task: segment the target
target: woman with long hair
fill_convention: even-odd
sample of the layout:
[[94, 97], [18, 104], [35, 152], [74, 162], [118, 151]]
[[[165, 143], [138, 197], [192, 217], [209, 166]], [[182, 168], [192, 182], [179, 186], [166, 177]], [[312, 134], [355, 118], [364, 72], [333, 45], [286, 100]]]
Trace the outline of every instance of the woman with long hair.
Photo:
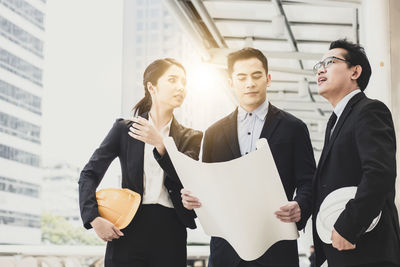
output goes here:
[[[187, 128], [179, 124], [173, 115], [173, 110], [181, 105], [186, 95], [186, 73], [184, 67], [174, 59], [167, 58], [154, 61], [146, 68], [143, 78], [145, 97], [134, 106], [135, 117], [131, 120], [118, 119], [99, 147], [94, 153], [82, 171], [79, 182], [79, 193], [81, 214], [84, 226], [88, 229], [93, 227], [98, 236], [107, 242], [105, 261], [105, 267], [186, 267], [186, 240], [187, 236], [186, 227], [194, 229], [196, 226], [194, 221], [195, 215], [193, 211], [189, 211], [183, 207], [180, 192], [182, 185], [172, 165], [163, 143], [163, 137], [171, 136], [174, 140], [179, 151], [197, 159], [199, 154], [202, 132]], [[125, 229], [120, 230], [107, 220], [99, 215], [96, 199], [96, 190], [109, 165], [117, 156], [120, 160], [122, 175], [122, 188], [128, 188], [142, 195], [142, 201], [134, 218]]]

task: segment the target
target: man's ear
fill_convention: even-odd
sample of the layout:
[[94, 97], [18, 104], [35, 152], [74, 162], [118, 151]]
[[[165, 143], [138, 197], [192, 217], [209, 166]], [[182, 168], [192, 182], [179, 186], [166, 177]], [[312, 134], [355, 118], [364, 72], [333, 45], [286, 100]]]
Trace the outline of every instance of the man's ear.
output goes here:
[[229, 77], [228, 79], [228, 83], [229, 87], [231, 87], [232, 89], [233, 85], [232, 77]]
[[268, 88], [271, 84], [271, 74], [267, 74], [267, 86]]
[[360, 76], [362, 72], [362, 67], [359, 65], [355, 65], [357, 66], [353, 66], [353, 72], [351, 77], [353, 80], [357, 80]]

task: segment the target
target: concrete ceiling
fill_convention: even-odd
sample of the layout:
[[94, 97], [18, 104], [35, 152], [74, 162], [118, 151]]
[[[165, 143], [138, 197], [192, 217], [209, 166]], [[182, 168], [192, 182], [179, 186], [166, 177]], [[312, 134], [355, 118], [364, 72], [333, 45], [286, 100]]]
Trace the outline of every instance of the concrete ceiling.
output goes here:
[[272, 84], [268, 92], [269, 98], [273, 104], [295, 115], [308, 124], [315, 152], [318, 157], [323, 145], [324, 133], [326, 122], [332, 111], [330, 104], [324, 99], [318, 95], [312, 67], [328, 49], [330, 42], [337, 39], [346, 38], [354, 43], [359, 43], [359, 10], [361, 6], [360, 0], [212, 0], [163, 0], [172, 14], [201, 53], [204, 61], [225, 67], [226, 56], [229, 52], [249, 46], [262, 50], [268, 58], [269, 64], [269, 70], [272, 76]]

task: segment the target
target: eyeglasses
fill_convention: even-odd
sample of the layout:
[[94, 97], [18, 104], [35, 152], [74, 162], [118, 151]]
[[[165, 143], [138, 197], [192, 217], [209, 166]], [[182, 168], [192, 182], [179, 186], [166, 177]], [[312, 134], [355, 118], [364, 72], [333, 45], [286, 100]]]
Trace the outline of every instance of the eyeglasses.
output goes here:
[[319, 69], [323, 66], [325, 70], [327, 68], [334, 63], [335, 63], [334, 59], [340, 60], [341, 61], [350, 63], [350, 62], [344, 59], [333, 56], [325, 58], [323, 61], [321, 61], [319, 62], [314, 65], [313, 70], [314, 74], [317, 74]]

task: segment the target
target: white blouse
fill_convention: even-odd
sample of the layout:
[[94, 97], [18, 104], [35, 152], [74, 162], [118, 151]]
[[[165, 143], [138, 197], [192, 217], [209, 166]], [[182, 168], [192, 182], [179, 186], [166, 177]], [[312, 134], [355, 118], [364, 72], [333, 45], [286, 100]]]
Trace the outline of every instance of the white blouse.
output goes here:
[[[154, 146], [146, 143], [144, 150], [144, 172], [143, 176], [144, 182], [143, 204], [159, 204], [169, 208], [173, 208], [173, 205], [167, 190], [164, 184], [164, 172], [155, 159], [153, 153]], [[172, 118], [167, 125], [163, 127], [160, 133], [163, 137], [169, 136], [170, 129], [172, 121]], [[149, 123], [154, 126], [150, 115], [149, 118]]]

